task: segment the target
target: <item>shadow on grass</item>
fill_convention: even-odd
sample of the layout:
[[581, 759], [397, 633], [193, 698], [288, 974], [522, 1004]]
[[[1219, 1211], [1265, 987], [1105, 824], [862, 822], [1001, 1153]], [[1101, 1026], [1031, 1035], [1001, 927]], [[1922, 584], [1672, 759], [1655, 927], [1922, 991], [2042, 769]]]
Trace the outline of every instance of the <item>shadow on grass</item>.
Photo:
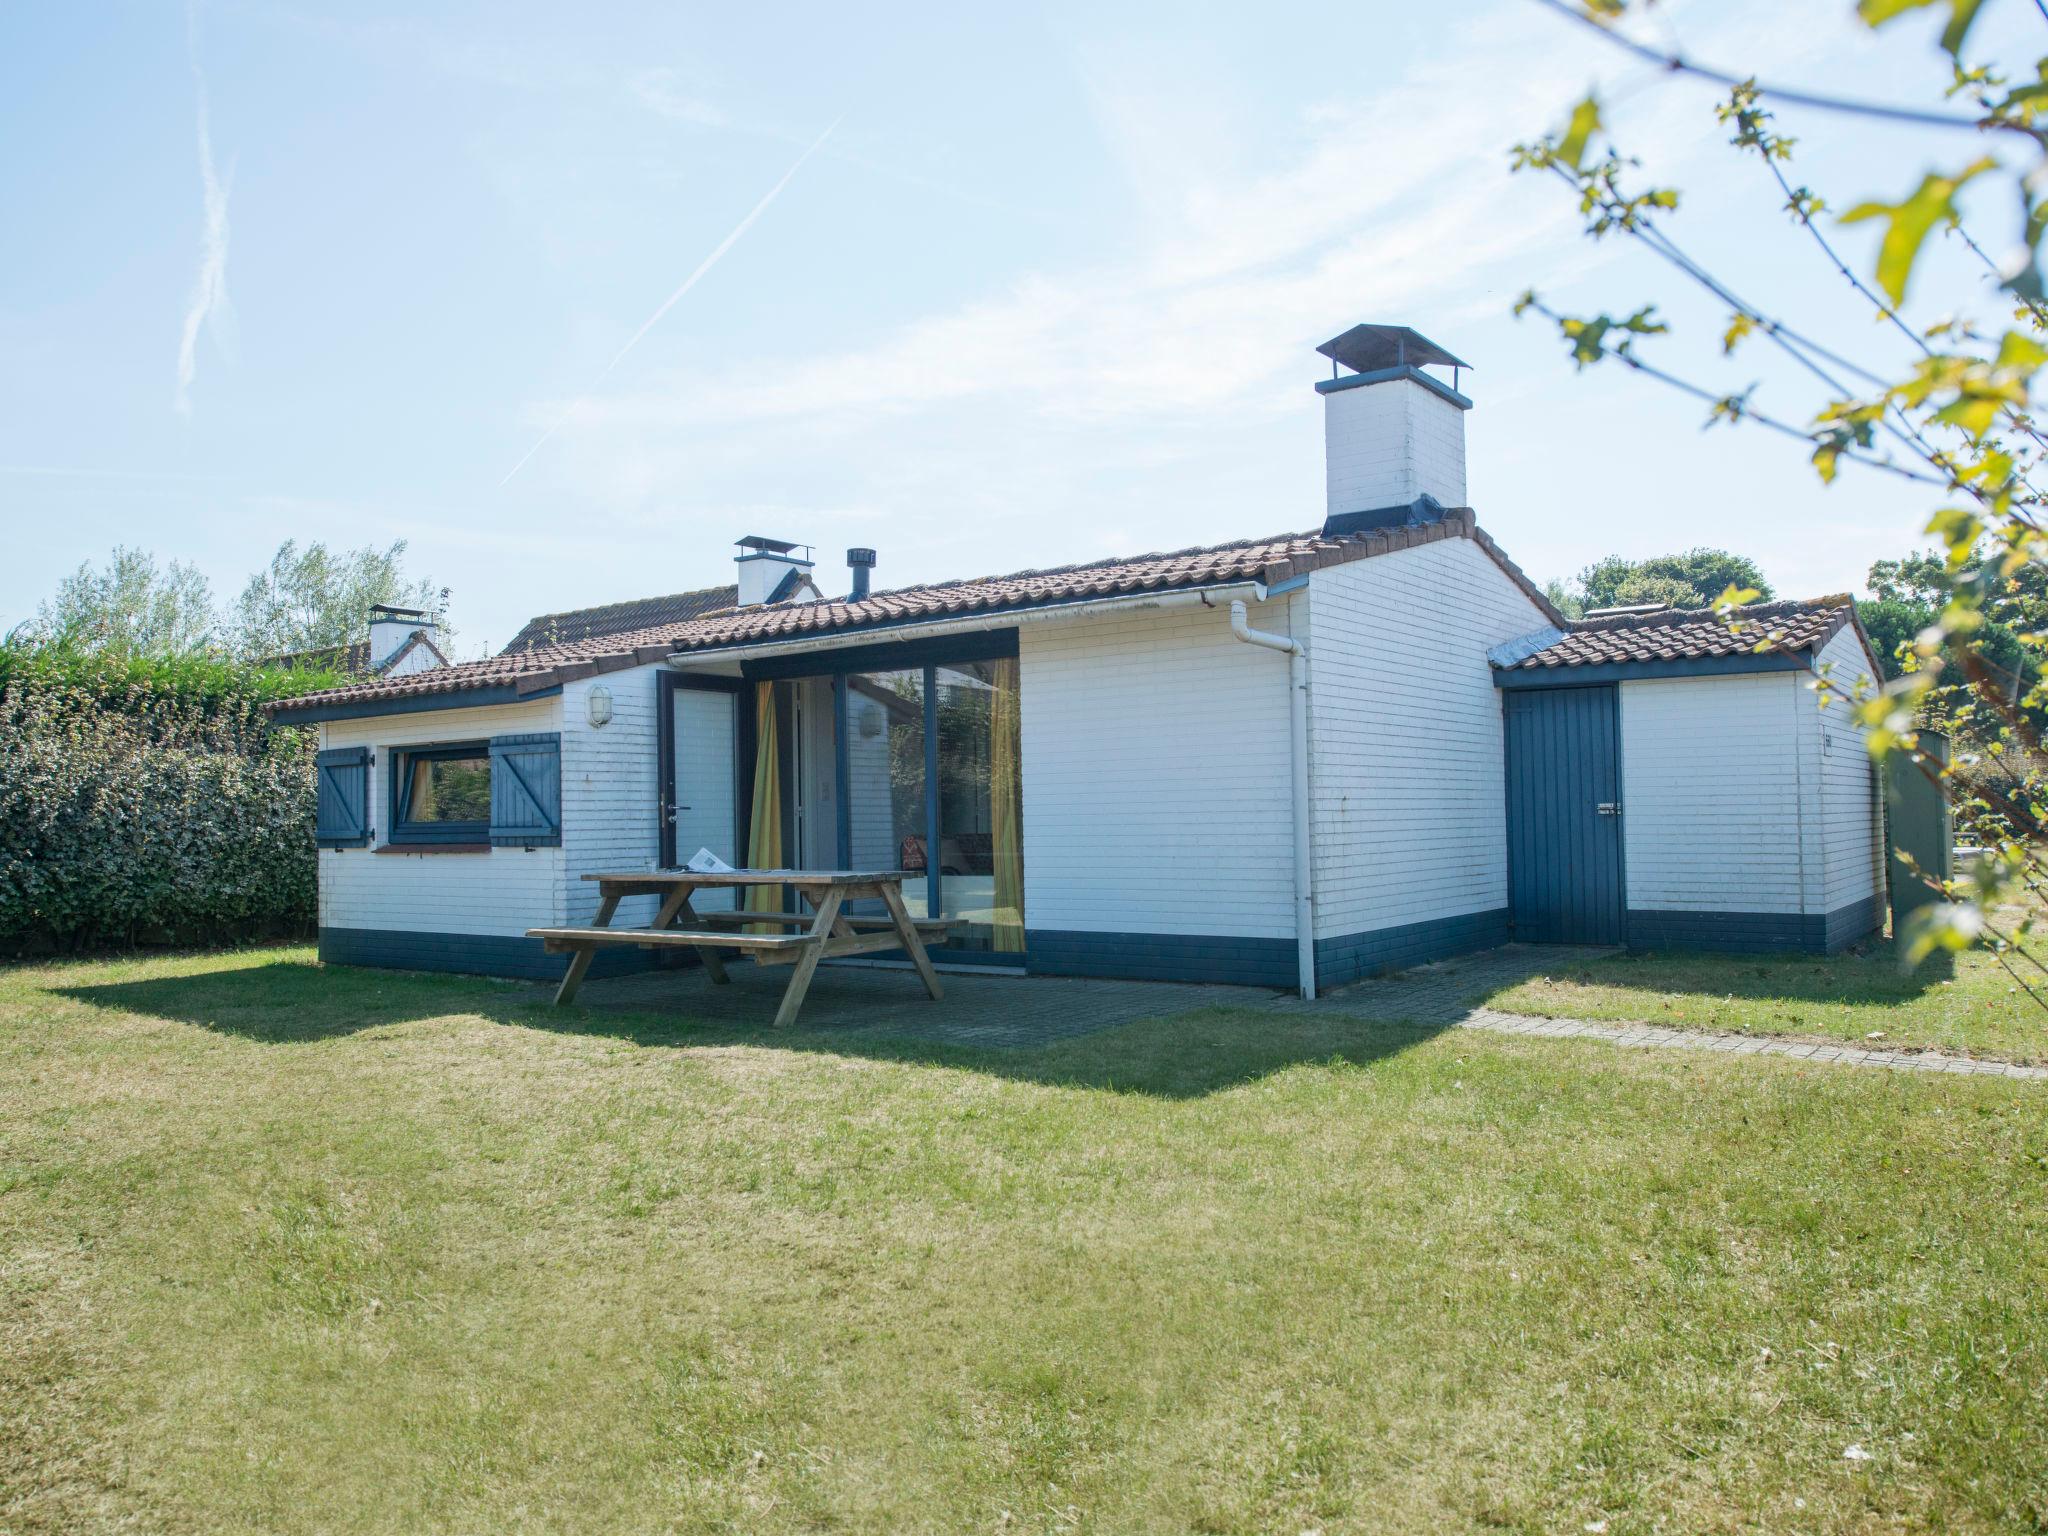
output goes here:
[[[1337, 1014], [1257, 1010], [1265, 994], [1249, 991], [1243, 1010], [1215, 1002], [1213, 989], [1190, 990], [1198, 1006], [1159, 1005], [1160, 989], [1140, 984], [1122, 995], [1114, 984], [1089, 983], [1083, 998], [1103, 1011], [1092, 1019], [1064, 1009], [1058, 1022], [1036, 1033], [1007, 1022], [1008, 1003], [1044, 1014], [1045, 997], [1031, 994], [1058, 981], [947, 977], [954, 996], [935, 1003], [924, 998], [913, 975], [898, 972], [820, 973], [804, 1022], [782, 1031], [768, 1025], [786, 972], [766, 973], [771, 979], [667, 998], [665, 1009], [623, 1003], [555, 1009], [541, 987], [481, 978], [321, 966], [306, 960], [280, 960], [189, 975], [53, 987], [51, 993], [101, 1008], [188, 1024], [264, 1045], [302, 1045], [342, 1039], [360, 1032], [450, 1015], [478, 1016], [507, 1026], [624, 1040], [649, 1049], [757, 1048], [949, 1067], [1011, 1080], [1171, 1098], [1198, 1098], [1305, 1063], [1363, 1066], [1399, 1053], [1443, 1031], [1444, 1023], [1386, 1023]], [[979, 1044], [958, 1037], [980, 1029], [1004, 1033], [1021, 1043]]]
[[[1863, 946], [1829, 955], [1765, 955], [1700, 952], [1624, 952], [1554, 967], [1547, 972], [1549, 979], [1664, 996], [1673, 994], [1768, 1003], [1882, 1006], [1911, 1003], [1956, 974], [1948, 956], [1935, 957], [1908, 971], [1891, 940], [1874, 940]], [[1488, 1001], [1497, 1001], [1522, 983], [1514, 981], [1491, 990]]]

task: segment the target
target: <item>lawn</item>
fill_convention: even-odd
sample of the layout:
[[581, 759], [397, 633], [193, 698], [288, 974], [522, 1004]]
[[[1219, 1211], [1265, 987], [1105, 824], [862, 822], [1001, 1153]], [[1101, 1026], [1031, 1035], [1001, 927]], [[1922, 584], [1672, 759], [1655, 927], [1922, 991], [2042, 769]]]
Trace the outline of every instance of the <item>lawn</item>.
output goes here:
[[2039, 1086], [1225, 1011], [1141, 1023], [1036, 1052], [935, 1051], [855, 1032], [770, 1034], [669, 1018], [538, 1007], [529, 991], [487, 982], [320, 970], [303, 949], [0, 970], [0, 1531], [1247, 1532], [2041, 1530], [2048, 1520], [2048, 1097]]
[[1490, 1006], [1522, 1014], [1604, 1020], [1641, 1020], [1667, 1025], [1768, 1034], [1821, 1036], [1890, 1048], [1932, 1048], [2030, 1063], [2048, 1062], [2048, 1014], [1992, 955], [1978, 950], [1958, 957], [1948, 972], [1937, 962], [1908, 973], [1890, 942], [1875, 942], [1856, 950], [1830, 956], [1768, 956], [1705, 954], [1621, 954], [1575, 965], [1498, 992], [1486, 1000]]

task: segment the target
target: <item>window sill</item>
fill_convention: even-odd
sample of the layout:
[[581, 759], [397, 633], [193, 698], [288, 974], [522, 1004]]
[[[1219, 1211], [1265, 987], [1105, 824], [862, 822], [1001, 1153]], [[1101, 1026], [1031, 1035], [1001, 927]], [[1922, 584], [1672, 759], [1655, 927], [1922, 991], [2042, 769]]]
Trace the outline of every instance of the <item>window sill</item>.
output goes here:
[[480, 854], [492, 852], [493, 845], [487, 842], [435, 843], [429, 842], [414, 843], [385, 843], [372, 850], [376, 855], [421, 855]]

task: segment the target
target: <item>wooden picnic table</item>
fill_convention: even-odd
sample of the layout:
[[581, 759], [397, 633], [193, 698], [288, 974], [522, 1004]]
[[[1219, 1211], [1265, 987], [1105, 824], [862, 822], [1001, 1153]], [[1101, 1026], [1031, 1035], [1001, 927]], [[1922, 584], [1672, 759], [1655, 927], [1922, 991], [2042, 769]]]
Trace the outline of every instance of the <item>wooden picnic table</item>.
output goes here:
[[[667, 870], [583, 875], [599, 886], [600, 904], [593, 926], [530, 929], [527, 936], [541, 939], [547, 953], [569, 953], [572, 958], [554, 1000], [558, 1006], [572, 1001], [600, 947], [694, 947], [715, 984], [729, 981], [721, 951], [748, 954], [760, 965], [791, 964], [794, 968], [774, 1022], [777, 1027], [794, 1022], [820, 960], [902, 948], [918, 972], [932, 1000], [943, 997], [942, 987], [923, 942], [924, 934], [940, 935], [954, 924], [944, 920], [912, 919], [902, 894], [905, 871], [736, 870], [713, 873]], [[811, 906], [812, 912], [696, 912], [690, 900], [695, 892], [722, 889], [744, 890], [764, 886], [790, 886]], [[646, 929], [609, 927], [622, 899], [643, 894], [662, 898], [655, 920]], [[879, 898], [887, 916], [859, 917], [844, 912], [847, 902]]]

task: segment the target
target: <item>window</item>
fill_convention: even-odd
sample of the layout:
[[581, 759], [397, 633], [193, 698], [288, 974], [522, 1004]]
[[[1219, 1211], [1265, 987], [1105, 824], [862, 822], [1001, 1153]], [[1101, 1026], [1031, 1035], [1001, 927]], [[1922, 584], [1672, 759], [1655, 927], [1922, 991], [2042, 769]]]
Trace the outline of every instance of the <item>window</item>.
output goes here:
[[400, 750], [393, 753], [393, 807], [391, 841], [395, 843], [487, 843], [492, 833], [492, 763], [488, 743], [479, 743]]

